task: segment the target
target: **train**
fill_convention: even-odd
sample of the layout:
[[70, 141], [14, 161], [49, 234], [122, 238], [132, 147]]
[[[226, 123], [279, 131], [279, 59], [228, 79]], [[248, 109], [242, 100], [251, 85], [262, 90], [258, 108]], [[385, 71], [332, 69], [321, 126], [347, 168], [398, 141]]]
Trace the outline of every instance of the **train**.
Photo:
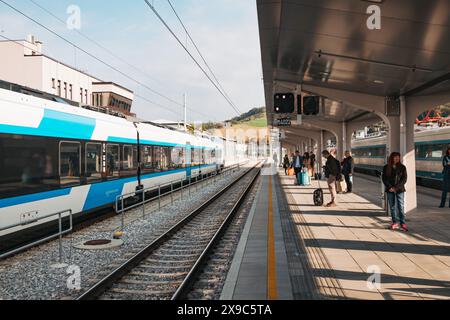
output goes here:
[[[443, 177], [442, 172], [442, 159], [448, 147], [450, 147], [450, 127], [444, 127], [442, 128], [435, 128], [431, 129], [417, 130], [415, 134], [416, 179], [419, 185], [436, 189], [441, 189]], [[370, 174], [375, 174], [381, 171], [386, 163], [389, 155], [387, 153], [387, 135], [381, 135], [377, 137], [362, 139], [357, 139], [352, 142], [352, 151], [355, 162], [355, 170], [359, 172]]]
[[220, 171], [225, 167], [244, 161], [247, 157], [245, 145], [218, 137], [209, 137], [205, 135], [194, 135], [145, 122], [131, 121], [123, 116], [103, 113], [78, 106], [54, 96], [18, 86], [7, 88], [0, 86], [0, 229], [19, 223], [24, 225], [0, 231], [0, 244], [24, 231], [51, 222], [52, 218], [38, 219], [63, 210], [71, 210], [75, 218], [113, 207], [118, 196], [146, 190], [168, 182], [193, 179]]

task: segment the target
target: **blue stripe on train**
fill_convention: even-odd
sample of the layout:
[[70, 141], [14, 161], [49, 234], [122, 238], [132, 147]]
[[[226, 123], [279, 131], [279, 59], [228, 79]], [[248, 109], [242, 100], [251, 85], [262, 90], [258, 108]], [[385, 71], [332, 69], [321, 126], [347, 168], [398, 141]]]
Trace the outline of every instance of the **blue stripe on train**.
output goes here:
[[[89, 191], [83, 210], [84, 211], [95, 209], [95, 208], [115, 203], [117, 196], [121, 195], [125, 184], [132, 182], [137, 182], [137, 177], [130, 177], [132, 178], [121, 179], [92, 185]], [[169, 175], [186, 172], [187, 175], [187, 169], [179, 169], [177, 170], [148, 174], [142, 176], [142, 180], [146, 180]], [[215, 167], [217, 165], [206, 165], [200, 166], [203, 168], [211, 167]], [[191, 169], [195, 169], [199, 167], [194, 167]]]
[[33, 202], [45, 200], [69, 195], [72, 189], [68, 188], [69, 189], [64, 189], [34, 194], [15, 197], [14, 198], [0, 199], [0, 208], [4, 208], [23, 204]]
[[0, 124], [0, 132], [8, 134], [18, 134], [49, 137], [57, 137], [69, 139], [77, 139], [90, 140], [95, 129], [96, 123], [96, 119], [71, 114], [45, 109], [43, 118], [37, 128], [26, 127]]
[[[93, 209], [113, 203], [115, 203], [117, 196], [121, 195], [125, 184], [133, 182], [137, 182], [137, 177], [129, 177], [131, 178], [121, 179], [95, 184], [92, 185], [90, 189], [85, 203], [82, 211], [87, 211]], [[162, 176], [165, 176], [179, 173], [187, 171], [185, 169], [181, 169], [170, 171], [150, 174], [142, 176], [142, 180], [145, 180]]]
[[[137, 176], [111, 181], [98, 183], [91, 185], [83, 210], [84, 211], [90, 210], [99, 207], [114, 203], [118, 195], [120, 195], [125, 184], [132, 182], [137, 182]], [[39, 193], [3, 199], [0, 199], [0, 209], [19, 205], [34, 202], [46, 200], [69, 195], [73, 188], [65, 188], [67, 189], [62, 189]], [[186, 172], [188, 169], [179, 169], [177, 170], [143, 175], [141, 180], [145, 180], [162, 176]], [[217, 165], [203, 165], [202, 168], [214, 167]], [[196, 167], [192, 167], [192, 169], [198, 169], [197, 165]]]

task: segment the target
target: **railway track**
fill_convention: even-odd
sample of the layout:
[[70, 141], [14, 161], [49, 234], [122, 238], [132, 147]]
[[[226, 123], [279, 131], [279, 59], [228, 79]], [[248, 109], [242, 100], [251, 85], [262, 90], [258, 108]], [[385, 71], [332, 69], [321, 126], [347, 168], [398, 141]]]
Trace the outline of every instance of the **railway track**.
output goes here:
[[255, 187], [256, 189], [258, 184], [255, 184], [251, 193], [247, 197], [244, 203], [241, 207], [238, 214], [234, 217], [228, 228], [210, 252], [208, 259], [204, 259], [202, 266], [198, 268], [196, 274], [191, 277], [192, 280], [178, 299], [189, 300], [219, 300], [224, 286], [240, 239], [256, 196]]
[[193, 211], [184, 219], [108, 275], [78, 298], [78, 300], [164, 300], [185, 298], [192, 288], [197, 279], [198, 274], [213, 251], [223, 239], [226, 232], [254, 184], [259, 176], [260, 168], [258, 165], [240, 176], [229, 185]]

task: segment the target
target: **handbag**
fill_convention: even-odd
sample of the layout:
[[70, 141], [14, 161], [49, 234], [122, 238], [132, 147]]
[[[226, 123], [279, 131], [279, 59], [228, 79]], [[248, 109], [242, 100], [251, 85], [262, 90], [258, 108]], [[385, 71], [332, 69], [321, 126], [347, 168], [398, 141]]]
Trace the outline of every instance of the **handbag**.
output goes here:
[[345, 181], [345, 179], [342, 179], [337, 182], [337, 191], [338, 193], [342, 193], [347, 191], [347, 185]]
[[295, 171], [294, 168], [289, 168], [288, 171], [288, 175], [290, 176], [294, 176], [295, 175]]

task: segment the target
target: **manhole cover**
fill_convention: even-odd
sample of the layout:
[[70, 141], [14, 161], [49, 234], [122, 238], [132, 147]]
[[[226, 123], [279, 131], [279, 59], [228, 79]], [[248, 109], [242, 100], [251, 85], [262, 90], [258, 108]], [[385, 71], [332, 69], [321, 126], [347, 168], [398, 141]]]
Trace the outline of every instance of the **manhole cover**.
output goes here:
[[73, 246], [77, 249], [84, 250], [104, 250], [113, 249], [122, 246], [124, 242], [122, 240], [118, 239], [110, 240], [104, 239], [100, 239], [98, 240], [93, 240], [81, 243], [80, 243]]
[[101, 246], [111, 244], [112, 241], [110, 240], [102, 239], [100, 240], [94, 240], [88, 241], [83, 244], [86, 246]]

